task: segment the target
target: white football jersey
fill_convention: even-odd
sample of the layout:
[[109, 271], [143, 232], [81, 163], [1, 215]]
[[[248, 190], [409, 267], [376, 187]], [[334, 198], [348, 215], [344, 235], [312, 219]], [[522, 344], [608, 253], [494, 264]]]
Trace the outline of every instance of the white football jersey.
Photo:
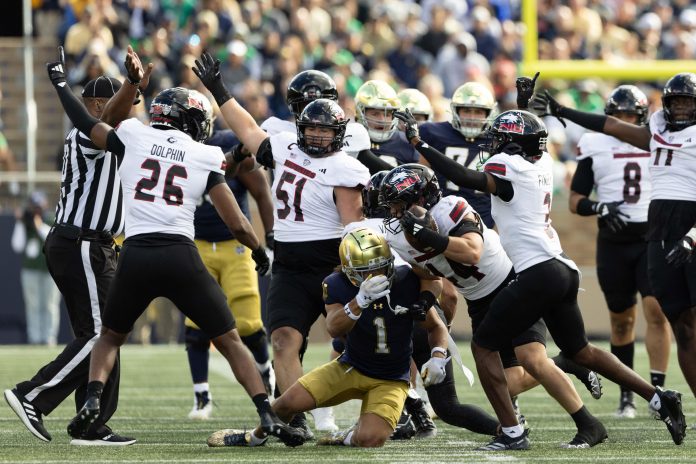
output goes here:
[[649, 169], [650, 153], [639, 149], [614, 137], [599, 133], [585, 133], [578, 142], [578, 161], [588, 158], [592, 158], [592, 168], [599, 202], [608, 202], [625, 201], [619, 207], [620, 211], [631, 217], [623, 219], [628, 222], [647, 222], [648, 207], [650, 202], [651, 188]]
[[[345, 226], [343, 233], [343, 237], [350, 232], [359, 228], [367, 227], [380, 233], [387, 241], [389, 244], [390, 236], [394, 234], [387, 229], [382, 218], [367, 218], [360, 221], [353, 222]], [[410, 265], [401, 257], [397, 251], [390, 246], [394, 260], [394, 266], [401, 266], [405, 265], [410, 267]]]
[[[371, 144], [367, 130], [360, 124], [353, 122], [348, 122], [342, 148], [343, 151], [354, 158], [357, 158], [359, 152], [371, 148]], [[297, 133], [295, 123], [274, 117], [270, 117], [259, 126], [270, 135], [274, 135], [283, 132], [291, 132], [296, 135]]]
[[194, 210], [205, 192], [210, 172], [225, 173], [225, 158], [221, 149], [194, 141], [189, 135], [181, 131], [156, 129], [145, 125], [135, 117], [122, 122], [115, 131], [125, 147], [125, 154], [119, 169], [123, 191], [125, 214], [125, 238], [140, 234], [157, 232], [183, 235], [194, 240]]
[[663, 111], [659, 110], [652, 115], [649, 122], [649, 126], [652, 136], [650, 143], [651, 155], [649, 166], [652, 184], [652, 200], [675, 200], [696, 201], [696, 125], [688, 127], [680, 131], [672, 132], [667, 130]]
[[520, 156], [501, 153], [491, 157], [484, 165], [484, 171], [493, 175], [511, 182], [514, 190], [514, 196], [508, 203], [493, 194], [491, 199], [492, 215], [498, 228], [501, 242], [517, 273], [519, 273], [536, 264], [555, 258], [563, 262], [573, 269], [578, 270], [574, 262], [561, 256], [563, 252], [558, 235], [552, 226], [550, 216], [553, 192], [553, 160], [547, 152], [535, 163], [530, 163]]
[[274, 233], [275, 239], [284, 242], [316, 241], [341, 237], [344, 228], [334, 201], [334, 187], [345, 187], [354, 188], [366, 185], [370, 177], [368, 169], [355, 159], [340, 151], [322, 158], [312, 157], [306, 154], [297, 146], [295, 133], [283, 132], [269, 137], [274, 161], [274, 181], [271, 189], [274, 194], [275, 212]]

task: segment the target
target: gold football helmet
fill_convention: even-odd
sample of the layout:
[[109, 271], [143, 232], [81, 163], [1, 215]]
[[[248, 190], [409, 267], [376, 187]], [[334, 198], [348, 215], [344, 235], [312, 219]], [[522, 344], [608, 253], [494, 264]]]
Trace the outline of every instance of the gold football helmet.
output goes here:
[[[398, 119], [393, 117], [393, 112], [399, 109], [400, 105], [395, 90], [384, 81], [376, 80], [369, 80], [362, 85], [358, 90], [355, 97], [356, 113], [356, 121], [364, 126], [367, 130], [371, 140], [379, 143], [384, 142], [390, 139], [396, 131], [398, 126]], [[380, 119], [374, 118], [368, 118], [366, 115], [366, 109], [376, 109], [384, 112], [384, 117]]]
[[397, 94], [402, 109], [409, 109], [414, 116], [424, 116], [426, 121], [432, 121], [433, 110], [432, 106], [428, 98], [421, 92], [416, 89], [409, 88], [401, 91]]
[[[452, 97], [450, 105], [452, 116], [450, 124], [467, 138], [474, 139], [484, 132], [492, 119], [495, 115], [496, 102], [490, 90], [484, 85], [477, 82], [469, 82], [456, 89]], [[486, 118], [460, 118], [458, 111], [459, 108], [478, 108], [486, 111]]]
[[394, 273], [394, 259], [391, 250], [384, 237], [375, 230], [366, 227], [353, 230], [346, 235], [340, 243], [339, 252], [341, 261], [342, 271], [348, 278], [353, 285], [359, 287], [363, 281], [371, 275], [385, 274], [391, 281]]

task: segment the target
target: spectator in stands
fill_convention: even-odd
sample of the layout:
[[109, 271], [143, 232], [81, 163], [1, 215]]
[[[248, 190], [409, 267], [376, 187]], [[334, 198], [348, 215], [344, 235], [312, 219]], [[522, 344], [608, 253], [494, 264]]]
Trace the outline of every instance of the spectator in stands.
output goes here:
[[113, 49], [114, 43], [112, 34], [110, 30], [104, 23], [104, 18], [102, 14], [97, 11], [93, 5], [88, 5], [82, 12], [79, 22], [73, 25], [69, 28], [66, 36], [64, 49], [66, 54], [75, 57], [81, 55], [95, 38], [101, 38], [107, 50]]
[[446, 95], [451, 95], [458, 87], [471, 80], [477, 80], [481, 76], [488, 76], [490, 72], [490, 66], [486, 58], [476, 52], [477, 48], [476, 41], [472, 35], [467, 32], [461, 32], [453, 37], [451, 41], [443, 47], [437, 55], [435, 66], [435, 71], [443, 80]]

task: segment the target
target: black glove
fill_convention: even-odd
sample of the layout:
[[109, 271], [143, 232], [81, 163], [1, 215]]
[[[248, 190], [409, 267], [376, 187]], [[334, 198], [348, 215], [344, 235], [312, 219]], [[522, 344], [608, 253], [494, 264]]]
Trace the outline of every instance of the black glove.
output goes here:
[[428, 311], [437, 301], [436, 296], [431, 292], [426, 290], [420, 293], [419, 298], [416, 302], [409, 306], [409, 311], [408, 313], [413, 319], [417, 320], [422, 321], [426, 319], [426, 315]]
[[262, 275], [266, 274], [270, 268], [270, 261], [263, 247], [260, 247], [252, 252], [252, 257], [256, 264], [255, 270]]
[[393, 116], [403, 122], [405, 127], [405, 135], [410, 144], [414, 138], [419, 138], [419, 133], [418, 124], [415, 118], [411, 113], [410, 109], [407, 108], [402, 111], [400, 110], [394, 112]]
[[212, 94], [219, 106], [221, 106], [232, 97], [222, 81], [220, 70], [220, 60], [214, 59], [208, 52], [204, 52], [201, 56], [200, 60], [195, 60], [195, 67], [191, 67], [193, 71], [205, 86]]
[[435, 230], [430, 228], [431, 217], [427, 212], [423, 218], [417, 218], [411, 211], [406, 211], [400, 220], [400, 223], [404, 232], [414, 236], [423, 246], [428, 247], [436, 254], [440, 254], [445, 251], [449, 243], [449, 237], [441, 235]]
[[274, 233], [275, 232], [271, 231], [267, 233], [266, 232], [265, 237], [266, 247], [272, 250], [274, 249]]
[[525, 77], [519, 77], [516, 79], [517, 97], [517, 103], [518, 109], [527, 109], [529, 102], [533, 95], [536, 81], [540, 73], [538, 71], [532, 79]]
[[676, 267], [682, 266], [693, 259], [694, 240], [688, 235], [678, 241], [671, 251], [667, 254], [666, 259], [668, 263]]
[[548, 91], [545, 90], [543, 94], [538, 93], [534, 95], [530, 102], [530, 106], [533, 113], [540, 117], [543, 117], [548, 115], [555, 116], [566, 128], [566, 123], [560, 116], [563, 106], [550, 95]]
[[65, 67], [65, 62], [64, 51], [62, 46], [58, 47], [59, 51], [59, 61], [47, 63], [46, 65], [49, 77], [53, 85], [57, 87], [64, 87], [66, 82]]
[[623, 229], [626, 225], [626, 222], [620, 217], [630, 218], [630, 216], [620, 211], [618, 206], [624, 203], [624, 201], [615, 201], [617, 202], [596, 203], [593, 208], [599, 217], [603, 219], [612, 232], [616, 233]]
[[232, 159], [237, 163], [241, 163], [246, 158], [251, 156], [251, 154], [248, 150], [244, 150], [244, 143], [239, 143], [233, 147], [232, 152]]

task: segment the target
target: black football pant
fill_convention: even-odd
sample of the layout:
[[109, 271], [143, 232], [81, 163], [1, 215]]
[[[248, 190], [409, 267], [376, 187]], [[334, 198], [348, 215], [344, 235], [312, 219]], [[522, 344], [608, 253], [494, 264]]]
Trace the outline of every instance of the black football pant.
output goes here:
[[[49, 270], [65, 300], [73, 332], [75, 337], [54, 360], [42, 367], [31, 380], [17, 384], [18, 391], [44, 415], [48, 415], [74, 391], [77, 412], [85, 402], [91, 351], [99, 336], [101, 329], [101, 319], [108, 288], [115, 271], [117, 255], [111, 238], [88, 240], [67, 237], [60, 229], [53, 229], [47, 239], [44, 250]], [[116, 362], [103, 391], [101, 399], [101, 413], [90, 430], [95, 430], [107, 422], [117, 408], [119, 383], [119, 357]]]

